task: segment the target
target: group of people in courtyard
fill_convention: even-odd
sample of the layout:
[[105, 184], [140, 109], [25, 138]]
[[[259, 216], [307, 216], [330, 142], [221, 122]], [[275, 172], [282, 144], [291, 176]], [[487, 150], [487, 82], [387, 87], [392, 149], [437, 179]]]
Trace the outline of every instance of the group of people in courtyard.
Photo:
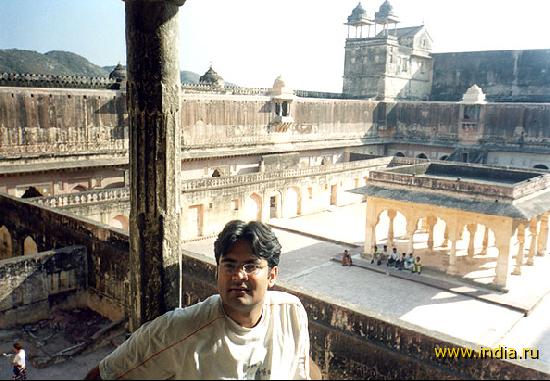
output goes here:
[[[379, 252], [377, 245], [374, 245], [374, 252], [371, 260], [371, 264], [381, 265], [385, 262], [387, 267], [394, 267], [399, 270], [407, 270], [420, 275], [422, 271], [422, 262], [420, 256], [414, 257], [412, 252], [407, 257], [407, 254], [403, 252], [400, 257], [397, 248], [393, 247], [392, 252], [388, 254], [388, 246], [383, 244], [383, 251]], [[341, 262], [343, 266], [352, 266], [353, 264], [350, 252], [347, 249], [343, 251]]]
[[421, 274], [422, 268], [422, 264], [420, 256], [414, 257], [412, 252], [407, 255], [404, 251], [400, 256], [397, 250], [394, 246], [391, 253], [388, 253], [388, 246], [383, 244], [383, 250], [381, 253], [378, 249], [378, 245], [374, 245], [373, 250], [374, 248], [373, 256], [371, 261], [371, 265], [376, 263], [379, 267], [385, 261], [387, 267], [394, 267], [399, 270], [408, 270], [414, 273]]

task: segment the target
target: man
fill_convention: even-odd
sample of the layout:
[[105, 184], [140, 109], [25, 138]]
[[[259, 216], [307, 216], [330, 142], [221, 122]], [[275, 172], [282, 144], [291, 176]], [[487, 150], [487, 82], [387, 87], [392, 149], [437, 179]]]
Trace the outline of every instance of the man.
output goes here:
[[308, 321], [305, 310], [297, 297], [283, 292], [268, 291], [275, 283], [278, 273], [278, 266], [281, 247], [276, 237], [266, 225], [256, 222], [230, 221], [213, 244], [217, 266], [217, 284], [219, 295], [213, 295], [201, 303], [167, 313], [140, 328], [125, 342], [88, 374], [87, 378], [118, 379], [219, 379], [223, 378], [240, 379], [308, 379], [310, 370]]
[[13, 373], [12, 380], [26, 380], [27, 375], [26, 374], [26, 354], [21, 343], [17, 342], [13, 344], [13, 349], [14, 355], [10, 354], [3, 353], [4, 356], [11, 357], [13, 356], [13, 359], [11, 361], [13, 368]]
[[397, 252], [397, 248], [394, 247], [387, 262], [387, 266], [397, 266], [398, 264], [399, 256]]
[[342, 258], [342, 265], [345, 266], [352, 266], [352, 260], [351, 256], [348, 251], [349, 250], [345, 249]]

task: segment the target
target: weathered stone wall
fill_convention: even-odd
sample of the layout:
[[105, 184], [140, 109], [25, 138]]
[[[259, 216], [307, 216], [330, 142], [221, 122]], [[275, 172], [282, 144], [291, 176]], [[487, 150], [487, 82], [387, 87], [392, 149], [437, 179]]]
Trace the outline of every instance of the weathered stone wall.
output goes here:
[[[462, 343], [453, 343], [447, 338], [438, 338], [433, 333], [419, 331], [417, 327], [407, 327], [382, 320], [380, 317], [367, 316], [348, 307], [339, 306], [337, 302], [324, 295], [307, 295], [281, 284], [276, 289], [291, 292], [300, 298], [308, 314], [312, 357], [319, 366], [325, 379], [465, 379], [547, 379], [547, 375], [534, 370], [520, 367], [510, 362], [490, 359], [461, 360], [445, 359], [435, 359], [434, 347], [460, 347]], [[183, 256], [183, 299], [186, 304], [191, 304], [204, 299], [215, 293], [215, 265], [212, 259], [189, 253]]]
[[105, 90], [49, 89], [0, 87], [0, 154], [5, 157], [30, 153], [46, 153], [112, 151], [123, 151], [127, 149], [127, 119], [124, 94], [119, 91]]
[[10, 233], [14, 257], [22, 256], [25, 238], [30, 237], [36, 242], [38, 252], [47, 251], [73, 245], [82, 245], [86, 247], [88, 272], [87, 277], [87, 285], [89, 306], [106, 316], [116, 320], [125, 315], [126, 302], [128, 295], [128, 254], [129, 250], [128, 235], [120, 231], [58, 211], [5, 195], [0, 195], [0, 226], [5, 226]]
[[72, 246], [36, 254], [17, 257], [0, 261], [0, 330], [18, 324], [24, 324], [42, 319], [48, 318], [52, 307], [60, 303], [65, 303], [80, 296], [87, 289], [87, 261], [86, 248], [82, 246]]
[[193, 149], [210, 148], [250, 147], [260, 151], [265, 144], [272, 149], [276, 143], [298, 143], [325, 142], [332, 139], [360, 139], [371, 135], [372, 120], [377, 104], [372, 102], [362, 101], [324, 100], [298, 99], [291, 104], [290, 110], [295, 122], [284, 132], [276, 132], [270, 127], [275, 119], [274, 107], [271, 98], [258, 96], [197, 95], [193, 94], [183, 95], [182, 122], [185, 144]]
[[510, 102], [550, 102], [550, 50], [496, 51], [445, 53], [433, 54], [434, 64], [433, 82], [431, 99], [437, 101], [459, 101], [468, 88], [476, 84], [482, 88], [489, 101]]

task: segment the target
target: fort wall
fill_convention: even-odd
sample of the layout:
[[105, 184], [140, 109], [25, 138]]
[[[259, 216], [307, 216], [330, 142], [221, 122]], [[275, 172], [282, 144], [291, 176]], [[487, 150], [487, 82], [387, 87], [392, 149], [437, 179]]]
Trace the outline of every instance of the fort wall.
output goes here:
[[87, 254], [87, 276], [86, 293], [83, 303], [105, 316], [113, 320], [121, 319], [125, 314], [125, 310], [129, 296], [128, 261], [129, 246], [128, 235], [123, 232], [92, 221], [67, 214], [47, 207], [41, 206], [6, 195], [0, 195], [0, 226], [4, 226], [9, 233], [12, 257], [17, 258], [23, 255], [27, 237], [31, 237], [36, 244], [37, 252], [49, 251], [68, 246], [77, 245], [85, 246]]
[[0, 329], [32, 322], [49, 318], [52, 307], [58, 304], [66, 305], [86, 291], [87, 283], [87, 267], [86, 248], [82, 246], [73, 246], [41, 253], [16, 257], [0, 262]]
[[498, 102], [550, 102], [550, 49], [543, 50], [521, 50], [444, 53], [432, 54], [434, 67], [431, 99], [435, 101], [459, 101], [467, 89], [475, 84], [482, 88], [489, 101]]

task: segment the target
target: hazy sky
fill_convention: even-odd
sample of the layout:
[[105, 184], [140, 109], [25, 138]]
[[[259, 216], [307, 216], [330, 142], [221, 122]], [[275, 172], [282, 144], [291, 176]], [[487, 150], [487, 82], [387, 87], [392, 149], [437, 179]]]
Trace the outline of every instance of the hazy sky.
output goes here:
[[[290, 87], [297, 89], [332, 91], [341, 92], [345, 41], [348, 28], [342, 24], [359, 1], [351, 0], [188, 0], [180, 10], [180, 68], [203, 74], [212, 60], [214, 68], [227, 81], [250, 87], [270, 87], [277, 75], [282, 74]], [[394, 11], [402, 18], [401, 26], [425, 24], [434, 42], [434, 52], [512, 49], [550, 49], [550, 0], [393, 0]], [[34, 50], [42, 53], [52, 50], [68, 50], [84, 56], [93, 63], [103, 66], [125, 63], [124, 6], [123, 0], [0, 0], [0, 49], [12, 48]], [[379, 8], [383, 0], [361, 2], [370, 14]]]

